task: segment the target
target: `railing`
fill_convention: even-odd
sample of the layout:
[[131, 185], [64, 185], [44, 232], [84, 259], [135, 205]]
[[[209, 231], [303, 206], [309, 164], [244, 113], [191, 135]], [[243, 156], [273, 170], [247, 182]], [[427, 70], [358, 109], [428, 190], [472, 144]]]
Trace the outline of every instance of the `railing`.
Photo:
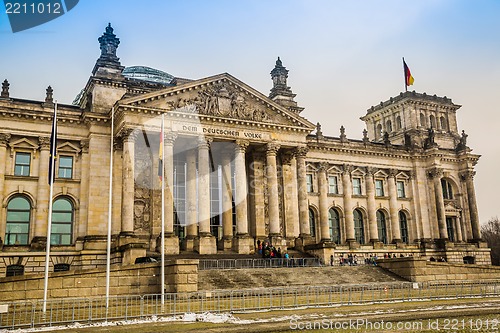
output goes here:
[[319, 286], [303, 286], [297, 287], [236, 290], [223, 290], [188, 293], [173, 293], [165, 295], [164, 305], [161, 304], [161, 295], [125, 296], [110, 297], [108, 310], [106, 307], [106, 297], [53, 299], [48, 299], [46, 314], [42, 312], [43, 300], [10, 302], [0, 306], [0, 329], [11, 329], [63, 325], [74, 323], [87, 324], [94, 322], [139, 319], [144, 319], [154, 316], [169, 316], [190, 313], [212, 312], [214, 313], [280, 309], [302, 307], [336, 306], [343, 305], [451, 298], [486, 297], [500, 296], [500, 280], [498, 281], [468, 282], [443, 282], [421, 283], [402, 282], [353, 285]]
[[254, 259], [199, 259], [199, 270], [224, 269], [235, 269], [256, 268], [260, 268], [301, 267], [315, 267], [322, 266], [321, 260], [317, 258], [270, 258], [268, 259], [260, 258]]

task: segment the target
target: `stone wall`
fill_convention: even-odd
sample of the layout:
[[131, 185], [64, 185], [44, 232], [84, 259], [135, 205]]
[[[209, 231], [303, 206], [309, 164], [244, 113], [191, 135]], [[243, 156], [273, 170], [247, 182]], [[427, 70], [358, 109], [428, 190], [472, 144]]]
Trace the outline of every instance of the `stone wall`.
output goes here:
[[[128, 295], [161, 294], [161, 278], [160, 274], [161, 268], [159, 263], [151, 263], [126, 266], [115, 266], [110, 269], [110, 295]], [[106, 292], [106, 269], [93, 269], [90, 270], [49, 273], [48, 298], [97, 296], [104, 296]], [[0, 301], [27, 300], [43, 299], [44, 283], [44, 278], [43, 274], [0, 278]], [[187, 259], [165, 261], [165, 280], [167, 292], [188, 292], [197, 291], [198, 281], [198, 260]]]
[[384, 259], [378, 260], [378, 265], [412, 282], [440, 281], [447, 280], [465, 280], [470, 281], [479, 280], [500, 279], [500, 267], [482, 265], [449, 263], [445, 262], [433, 262], [417, 258], [408, 257], [404, 258], [400, 258]]

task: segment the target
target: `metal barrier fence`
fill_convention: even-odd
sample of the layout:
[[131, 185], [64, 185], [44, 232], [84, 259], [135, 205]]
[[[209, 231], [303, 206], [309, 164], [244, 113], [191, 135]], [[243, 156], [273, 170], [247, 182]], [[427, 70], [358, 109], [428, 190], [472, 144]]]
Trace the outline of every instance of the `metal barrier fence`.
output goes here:
[[46, 314], [42, 312], [43, 300], [11, 302], [0, 307], [0, 329], [11, 329], [63, 325], [74, 323], [87, 324], [94, 322], [139, 319], [144, 319], [154, 316], [169, 316], [187, 313], [200, 313], [207, 312], [220, 313], [280, 309], [300, 307], [316, 307], [371, 303], [449, 298], [487, 297], [500, 296], [500, 280], [498, 281], [468, 282], [443, 282], [421, 283], [402, 282], [365, 284], [361, 285], [309, 286], [239, 290], [223, 290], [186, 293], [176, 293], [166, 294], [164, 304], [161, 304], [161, 295], [125, 296], [110, 297], [109, 306], [106, 310], [106, 297], [52, 299], [48, 300]]
[[268, 268], [291, 267], [315, 267], [322, 266], [321, 260], [317, 258], [266, 258], [258, 258], [254, 259], [200, 259], [198, 269], [200, 270], [223, 269], [234, 269], [257, 268]]

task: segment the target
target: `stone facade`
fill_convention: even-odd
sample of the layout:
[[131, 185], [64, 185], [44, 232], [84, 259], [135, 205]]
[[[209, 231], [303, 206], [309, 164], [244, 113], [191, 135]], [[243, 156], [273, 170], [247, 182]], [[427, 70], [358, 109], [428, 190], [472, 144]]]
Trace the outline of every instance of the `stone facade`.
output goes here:
[[[440, 253], [461, 263], [465, 253], [476, 262], [489, 263], [489, 251], [481, 241], [473, 178], [478, 157], [467, 146], [467, 134], [458, 132], [456, 112], [460, 107], [447, 98], [407, 92], [369, 109], [362, 119], [367, 126], [362, 139], [348, 138], [342, 126], [338, 137], [323, 135], [320, 124], [315, 126], [300, 115], [301, 111], [287, 82], [288, 72], [279, 58], [271, 74], [273, 85], [269, 98], [227, 73], [195, 80], [172, 77], [148, 68], [142, 77], [131, 77], [115, 55], [120, 42], [109, 25], [100, 40], [101, 54], [86, 85], [73, 105], [58, 105], [58, 132], [52, 239], [51, 269], [99, 268], [105, 266], [110, 185], [110, 163], [113, 156], [111, 198], [112, 264], [131, 264], [137, 256], [159, 255], [163, 235], [166, 254], [175, 255], [182, 251], [215, 254], [219, 250], [248, 254], [254, 252], [257, 240], [268, 240], [283, 249], [294, 247], [325, 258], [347, 252], [398, 252], [422, 256]], [[0, 277], [10, 271], [39, 272], [46, 244], [49, 197], [48, 173], [51, 125], [54, 112], [54, 93], [49, 86], [44, 102], [12, 98], [8, 81], [4, 81], [0, 98], [0, 232], [1, 244]], [[164, 196], [158, 174], [161, 121], [163, 115], [164, 119], [163, 146]], [[165, 234], [161, 234], [162, 212], [164, 216]]]

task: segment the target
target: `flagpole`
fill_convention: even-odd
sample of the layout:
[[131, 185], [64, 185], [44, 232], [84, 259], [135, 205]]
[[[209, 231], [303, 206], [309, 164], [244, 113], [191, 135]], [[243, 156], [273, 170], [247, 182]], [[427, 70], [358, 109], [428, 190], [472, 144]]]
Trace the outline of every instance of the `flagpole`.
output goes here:
[[106, 264], [106, 315], [109, 307], [109, 299], [110, 277], [110, 266], [111, 246], [112, 212], [112, 202], [113, 168], [113, 162], [114, 124], [114, 105], [111, 110], [111, 123], [110, 146], [110, 156], [109, 179], [109, 190], [108, 211], [107, 234], [107, 241]]
[[403, 61], [403, 66], [404, 78], [405, 88], [405, 92], [407, 92], [407, 86], [408, 88], [407, 83], [406, 71], [404, 57], [402, 57]]
[[49, 207], [48, 218], [47, 233], [46, 248], [45, 265], [44, 288], [43, 311], [45, 315], [46, 311], [48, 288], [48, 276], [49, 270], [50, 250], [51, 228], [52, 222], [53, 188], [54, 179], [55, 163], [56, 143], [57, 121], [57, 99], [54, 105], [54, 114], [52, 132], [53, 130], [50, 155], [50, 161], [51, 167], [49, 171], [50, 175]]
[[[161, 172], [162, 179], [161, 186], [161, 213], [162, 211], [161, 218], [161, 305], [164, 306], [165, 292], [165, 252], [164, 250], [165, 242], [164, 236], [165, 230], [165, 181], [166, 181], [164, 173], [164, 146], [161, 149], [162, 154], [161, 159], [162, 159]], [[161, 131], [161, 135], [164, 136], [164, 114], [162, 114]], [[162, 137], [159, 144], [164, 144], [164, 137]]]

